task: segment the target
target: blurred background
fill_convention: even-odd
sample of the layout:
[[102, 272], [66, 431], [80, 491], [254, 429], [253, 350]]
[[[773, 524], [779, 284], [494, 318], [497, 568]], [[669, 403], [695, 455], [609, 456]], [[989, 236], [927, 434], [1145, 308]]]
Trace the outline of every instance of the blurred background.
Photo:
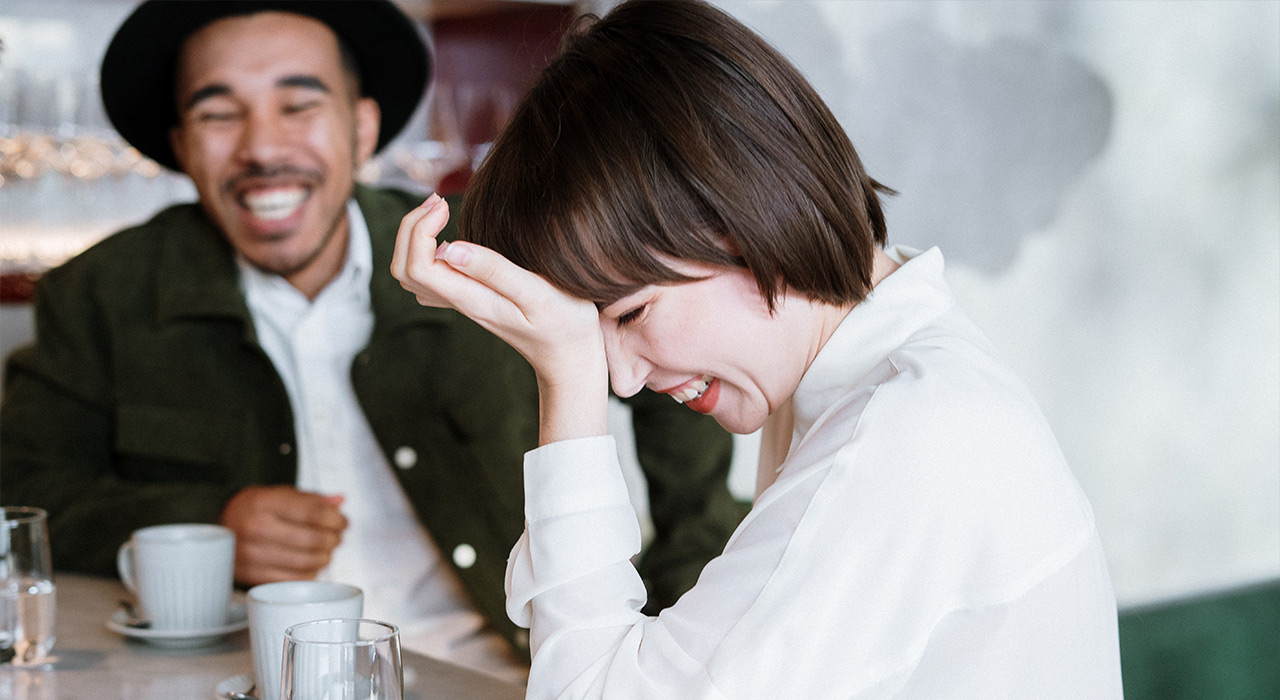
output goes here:
[[[890, 244], [942, 248], [954, 292], [1036, 394], [1095, 510], [1121, 609], [1126, 694], [1131, 698], [1280, 698], [1280, 1], [919, 1], [715, 0], [722, 7], [761, 33], [802, 69], [846, 128], [872, 176], [902, 193], [888, 202]], [[111, 34], [134, 4], [129, 0], [5, 0], [0, 18], [0, 352], [30, 340], [29, 286], [39, 273], [121, 226], [142, 220], [171, 201], [194, 198], [189, 182], [139, 157], [111, 132], [97, 99], [97, 64]], [[435, 47], [437, 62], [432, 92], [407, 130], [362, 173], [363, 179], [423, 190], [461, 191], [472, 168], [573, 15], [607, 10], [614, 2], [510, 2], [495, 0], [404, 0]], [[746, 499], [753, 487], [755, 438], [742, 437], [732, 485]]]

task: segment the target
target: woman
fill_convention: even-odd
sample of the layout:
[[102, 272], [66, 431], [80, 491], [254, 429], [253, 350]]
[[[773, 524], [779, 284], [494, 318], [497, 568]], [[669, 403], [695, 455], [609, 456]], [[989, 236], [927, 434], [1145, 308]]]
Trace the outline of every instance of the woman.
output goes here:
[[[434, 239], [449, 214], [436, 196], [403, 220], [392, 273], [425, 304], [454, 306], [520, 350], [537, 371], [541, 396], [541, 446], [526, 456], [526, 531], [508, 563], [508, 613], [533, 631], [529, 697], [764, 698], [1121, 698], [1114, 601], [1091, 512], [1032, 398], [957, 307], [943, 280], [941, 252], [883, 251], [885, 228], [877, 190], [834, 118], [799, 73], [757, 36], [723, 13], [697, 1], [635, 0], [572, 35], [519, 107], [473, 181], [460, 216], [467, 242], [439, 243]], [[623, 397], [645, 388], [665, 393], [741, 434], [764, 428], [757, 498], [750, 514], [690, 592], [654, 619], [640, 614], [645, 588], [629, 562], [640, 546], [639, 532], [606, 427], [607, 378]]]

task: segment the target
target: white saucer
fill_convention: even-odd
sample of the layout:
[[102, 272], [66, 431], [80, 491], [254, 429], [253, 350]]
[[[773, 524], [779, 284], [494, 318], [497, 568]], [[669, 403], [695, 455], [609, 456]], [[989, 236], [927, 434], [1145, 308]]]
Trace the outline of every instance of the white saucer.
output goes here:
[[129, 626], [130, 615], [124, 610], [117, 610], [106, 623], [108, 629], [131, 638], [141, 639], [157, 646], [172, 648], [193, 648], [209, 645], [229, 634], [245, 629], [248, 625], [247, 608], [244, 603], [233, 601], [229, 606], [227, 623], [217, 627], [201, 630], [160, 630]]
[[227, 700], [233, 698], [255, 697], [249, 693], [256, 691], [253, 675], [249, 672], [225, 678], [215, 686], [215, 697], [221, 700]]

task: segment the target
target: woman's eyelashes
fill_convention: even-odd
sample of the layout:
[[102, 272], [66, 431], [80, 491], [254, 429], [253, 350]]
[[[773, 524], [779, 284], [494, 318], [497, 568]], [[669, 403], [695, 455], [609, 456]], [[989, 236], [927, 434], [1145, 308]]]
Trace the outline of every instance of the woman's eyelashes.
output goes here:
[[642, 315], [648, 305], [640, 305], [629, 310], [619, 315], [616, 320], [617, 327], [622, 328], [638, 320]]

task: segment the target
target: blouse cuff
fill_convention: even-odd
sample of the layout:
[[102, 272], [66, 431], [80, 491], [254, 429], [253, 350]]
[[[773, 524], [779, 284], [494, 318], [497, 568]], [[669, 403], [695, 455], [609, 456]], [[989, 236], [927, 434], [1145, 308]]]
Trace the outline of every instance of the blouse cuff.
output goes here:
[[630, 506], [630, 498], [620, 465], [615, 440], [611, 435], [557, 441], [525, 453], [524, 472], [526, 498], [525, 515], [529, 523], [556, 517], [595, 510], [623, 504]]

